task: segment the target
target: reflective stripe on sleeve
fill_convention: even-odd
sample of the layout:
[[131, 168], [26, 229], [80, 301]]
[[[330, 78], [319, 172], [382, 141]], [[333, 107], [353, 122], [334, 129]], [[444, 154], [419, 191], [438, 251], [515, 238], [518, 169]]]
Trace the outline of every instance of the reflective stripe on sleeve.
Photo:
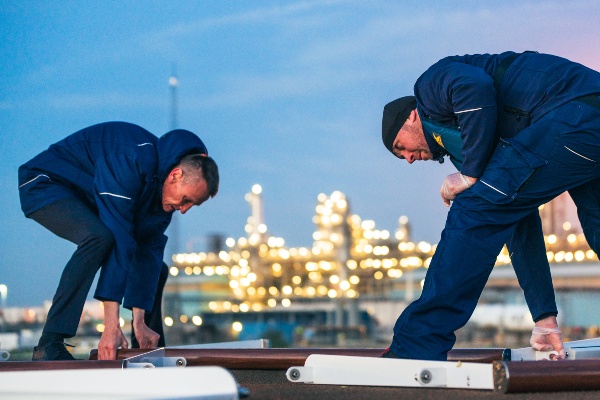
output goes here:
[[20, 188], [36, 180], [41, 177], [44, 177], [51, 181], [51, 180], [48, 175], [43, 174], [41, 174], [32, 179], [27, 182], [26, 182], [19, 186], [19, 188]]
[[453, 113], [458, 114], [465, 113], [475, 111], [482, 110], [482, 107], [477, 108], [469, 109], [460, 111], [456, 111]]
[[107, 192], [102, 192], [98, 194], [101, 195], [107, 195], [115, 197], [124, 199], [131, 200], [131, 198], [129, 197], [124, 196]]

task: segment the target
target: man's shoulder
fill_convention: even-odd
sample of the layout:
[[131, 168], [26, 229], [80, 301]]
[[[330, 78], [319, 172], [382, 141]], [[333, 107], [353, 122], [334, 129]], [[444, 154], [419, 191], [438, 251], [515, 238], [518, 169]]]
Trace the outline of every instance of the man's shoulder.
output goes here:
[[432, 65], [425, 71], [423, 75], [429, 75], [442, 73], [445, 71], [451, 73], [461, 73], [467, 71], [472, 72], [480, 69], [489, 74], [494, 71], [496, 67], [503, 59], [515, 52], [510, 51], [498, 54], [472, 54], [448, 56], [441, 59]]
[[118, 143], [125, 145], [133, 145], [145, 143], [156, 145], [158, 138], [143, 127], [129, 122], [113, 121], [100, 123], [83, 129], [74, 135], [81, 134], [85, 136], [91, 141], [97, 142]]
[[124, 122], [106, 122], [89, 127], [84, 134], [88, 145], [90, 157], [96, 160], [97, 165], [103, 164], [113, 172], [124, 178], [129, 175], [133, 180], [133, 176], [152, 176], [156, 174], [157, 166], [157, 146], [158, 138], [145, 129], [135, 124]]
[[110, 159], [121, 157], [135, 159], [141, 163], [154, 165], [156, 163], [158, 138], [148, 131], [140, 126], [126, 122], [107, 122], [95, 125], [80, 131], [82, 137], [90, 145], [88, 145], [95, 157]]

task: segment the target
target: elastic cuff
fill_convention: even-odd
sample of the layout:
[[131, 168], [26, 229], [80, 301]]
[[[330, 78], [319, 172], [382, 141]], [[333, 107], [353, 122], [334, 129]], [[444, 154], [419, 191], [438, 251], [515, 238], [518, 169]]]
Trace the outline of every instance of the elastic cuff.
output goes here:
[[556, 333], [560, 334], [561, 332], [559, 328], [551, 328], [537, 327], [537, 326], [533, 328], [532, 334], [536, 334], [545, 335]]
[[469, 188], [472, 186], [472, 185], [469, 180], [466, 179], [465, 175], [464, 175], [461, 173], [459, 173], [462, 181], [468, 189]]

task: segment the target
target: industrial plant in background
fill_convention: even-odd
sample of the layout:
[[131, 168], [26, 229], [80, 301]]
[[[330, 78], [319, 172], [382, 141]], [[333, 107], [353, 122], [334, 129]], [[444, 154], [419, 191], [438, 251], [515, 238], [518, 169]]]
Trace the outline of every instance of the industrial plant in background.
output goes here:
[[[427, 268], [436, 246], [426, 242], [413, 242], [408, 217], [400, 216], [396, 232], [376, 229], [374, 220], [364, 220], [352, 213], [348, 199], [340, 191], [318, 195], [313, 221], [316, 226], [311, 247], [286, 247], [284, 239], [270, 234], [265, 223], [261, 185], [254, 185], [245, 198], [252, 211], [245, 228], [247, 237], [224, 239], [217, 235], [211, 238], [211, 247], [208, 252], [174, 254], [164, 297], [165, 326], [170, 343], [180, 344], [238, 339], [270, 338], [274, 346], [323, 345], [351, 346], [390, 340], [394, 322], [403, 309], [419, 295]], [[519, 333], [519, 337], [530, 333], [533, 323], [525, 304], [506, 304], [508, 291], [519, 289], [505, 248], [497, 258], [497, 264], [487, 289], [469, 326], [464, 328], [469, 340], [474, 338], [468, 327], [492, 330], [495, 335], [501, 325], [503, 336], [507, 330]], [[578, 224], [567, 220], [570, 199], [561, 198], [540, 209], [545, 228], [555, 229], [545, 236], [548, 260], [553, 264], [589, 264], [597, 260], [595, 253], [589, 249]], [[562, 221], [557, 229], [558, 215]]]
[[[246, 197], [252, 211], [245, 227], [247, 235], [238, 239], [210, 235], [206, 252], [173, 253], [169, 276], [163, 298], [164, 321], [168, 345], [178, 345], [264, 338], [270, 340], [273, 347], [308, 346], [374, 347], [389, 345], [395, 320], [406, 306], [420, 295], [427, 268], [435, 251], [435, 244], [413, 241], [408, 217], [400, 217], [395, 232], [377, 229], [374, 220], [364, 220], [352, 213], [348, 199], [340, 192], [318, 195], [313, 221], [315, 225], [311, 247], [287, 247], [284, 239], [270, 234], [265, 223], [261, 187], [255, 184]], [[551, 266], [562, 332], [567, 341], [599, 336], [600, 308], [600, 268], [595, 253], [588, 247], [577, 220], [574, 205], [566, 194], [539, 208], [544, 227], [547, 255]], [[472, 318], [466, 326], [457, 332], [458, 344], [464, 347], [527, 347], [533, 323], [505, 248], [500, 255]], [[27, 357], [39, 337], [50, 302], [38, 307], [7, 307], [7, 287], [0, 284], [0, 350], [22, 349]], [[69, 340], [82, 355], [96, 347], [102, 330], [102, 302], [86, 301], [77, 336]], [[130, 331], [130, 319], [125, 312], [120, 323], [126, 333]]]

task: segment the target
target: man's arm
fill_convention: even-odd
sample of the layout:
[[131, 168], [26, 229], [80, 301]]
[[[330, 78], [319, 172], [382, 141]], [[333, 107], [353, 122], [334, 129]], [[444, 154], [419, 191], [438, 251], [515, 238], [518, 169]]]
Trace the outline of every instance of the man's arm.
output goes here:
[[116, 359], [117, 349], [120, 347], [124, 349], [128, 349], [128, 343], [120, 328], [119, 317], [119, 303], [111, 301], [103, 301], [104, 311], [104, 330], [98, 345], [98, 360], [112, 360]]
[[493, 84], [493, 80], [483, 69], [448, 59], [443, 59], [428, 69], [419, 79], [415, 85], [415, 95], [425, 114], [436, 121], [446, 124], [451, 124], [459, 126], [462, 142], [461, 154], [464, 161], [461, 167], [461, 174], [478, 179], [482, 174], [495, 146], [496, 124], [497, 119], [496, 100], [496, 91]]
[[450, 175], [446, 178], [440, 191], [443, 200], [446, 206], [450, 206], [451, 202], [458, 194], [472, 186], [482, 174], [495, 146], [496, 118], [496, 93], [492, 79], [483, 69], [449, 59], [443, 59], [428, 69], [419, 79], [415, 85], [415, 95], [425, 114], [438, 122], [456, 125], [460, 131], [462, 143], [461, 148], [461, 155], [463, 160], [459, 173]]
[[143, 309], [149, 312], [152, 308], [160, 274], [163, 263], [164, 249], [166, 245], [167, 239], [163, 232], [163, 227], [156, 225], [156, 232], [149, 232], [145, 238], [139, 240], [135, 252], [135, 256], [129, 272], [124, 294], [124, 307], [131, 309], [135, 307]]
[[136, 339], [142, 349], [149, 349], [156, 348], [159, 340], [160, 339], [160, 335], [149, 328], [147, 326], [144, 319], [145, 311], [146, 310], [134, 307], [132, 311], [133, 315], [133, 321], [132, 321]]
[[157, 346], [160, 337], [161, 336], [146, 326], [144, 315], [146, 311], [150, 312], [152, 309], [157, 290], [159, 278], [163, 263], [164, 248], [166, 244], [167, 237], [160, 231], [153, 233], [143, 241], [138, 244], [134, 261], [128, 277], [124, 300], [124, 306], [133, 310], [133, 324], [135, 336], [141, 348], [153, 348]]
[[[153, 172], [145, 170], [151, 170], [152, 166], [143, 161], [144, 157], [125, 149], [122, 153], [115, 156], [96, 160], [96, 169], [94, 179], [94, 193], [99, 217], [113, 234], [115, 241], [114, 248], [109, 254], [102, 268], [95, 295], [96, 299], [121, 302], [125, 293], [127, 283], [138, 244], [135, 235], [135, 214], [143, 204], [139, 204], [148, 180]], [[144, 308], [140, 305], [132, 304], [137, 307]], [[146, 149], [147, 145], [141, 148]]]
[[138, 200], [142, 189], [142, 179], [139, 175], [134, 160], [124, 154], [109, 160], [97, 160], [94, 182], [94, 192], [99, 218], [113, 234], [115, 240], [115, 244], [102, 267], [94, 298], [103, 301], [113, 301], [121, 303], [125, 290], [127, 279], [133, 260], [137, 244], [134, 236], [134, 218]]
[[103, 301], [105, 318], [104, 324], [105, 328], [99, 343], [99, 359], [115, 359], [118, 347], [127, 348], [128, 344], [119, 326], [119, 307], [124, 295], [128, 277], [132, 265], [136, 247], [136, 241], [133, 236], [134, 226], [134, 217], [139, 196], [142, 190], [143, 180], [139, 173], [135, 160], [124, 153], [108, 161], [104, 159], [97, 160], [94, 182], [94, 190], [99, 217], [112, 233], [115, 239], [115, 245], [103, 265], [95, 294], [95, 298]]

